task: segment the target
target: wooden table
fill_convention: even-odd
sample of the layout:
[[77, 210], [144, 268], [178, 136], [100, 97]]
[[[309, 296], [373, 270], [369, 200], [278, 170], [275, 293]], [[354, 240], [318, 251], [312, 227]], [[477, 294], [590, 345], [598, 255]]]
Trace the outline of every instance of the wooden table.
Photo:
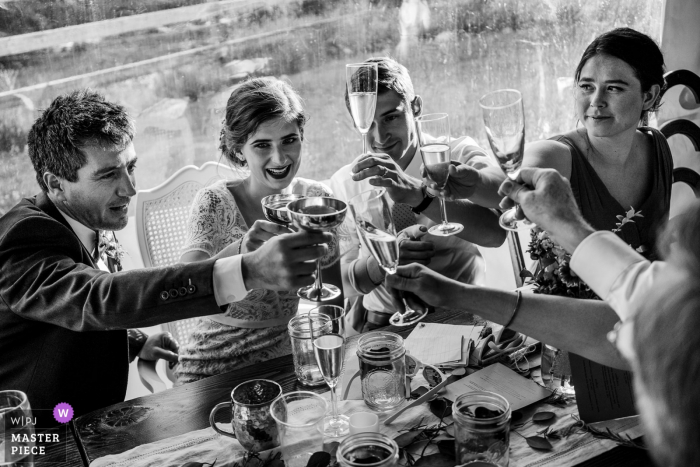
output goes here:
[[[257, 378], [264, 378], [277, 381], [285, 392], [309, 389], [298, 384], [294, 372], [292, 359], [289, 355], [175, 388], [163, 392], [114, 405], [77, 418], [72, 421], [78, 447], [85, 462], [89, 463], [102, 456], [123, 452], [137, 446], [208, 427], [210, 410], [218, 403], [230, 400], [230, 392], [238, 383]], [[645, 452], [637, 449], [618, 447], [580, 465], [587, 466], [637, 466], [652, 465]], [[428, 316], [424, 321], [454, 324], [467, 324], [470, 316], [456, 311], [442, 311]], [[386, 327], [385, 329], [406, 337], [413, 328]], [[315, 389], [319, 393], [327, 391], [325, 387]], [[71, 453], [71, 460], [76, 458], [75, 453]]]

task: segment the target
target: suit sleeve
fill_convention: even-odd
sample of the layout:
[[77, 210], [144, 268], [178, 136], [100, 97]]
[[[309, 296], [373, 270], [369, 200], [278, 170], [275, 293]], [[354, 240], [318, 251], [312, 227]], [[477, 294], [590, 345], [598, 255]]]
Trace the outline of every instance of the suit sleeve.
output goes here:
[[214, 260], [156, 268], [107, 273], [80, 262], [83, 254], [79, 241], [69, 229], [52, 219], [40, 215], [21, 219], [9, 228], [0, 241], [0, 298], [11, 311], [25, 319], [49, 323], [75, 331], [94, 331], [145, 327], [181, 319], [219, 313], [214, 296], [212, 273]]

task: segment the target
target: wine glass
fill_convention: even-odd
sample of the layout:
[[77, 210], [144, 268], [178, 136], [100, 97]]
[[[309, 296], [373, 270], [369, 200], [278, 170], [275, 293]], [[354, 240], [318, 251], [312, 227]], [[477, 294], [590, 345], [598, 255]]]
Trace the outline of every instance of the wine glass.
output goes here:
[[[480, 99], [479, 104], [482, 110], [486, 133], [496, 161], [507, 176], [512, 180], [517, 178], [523, 159], [525, 134], [524, 111], [521, 92], [513, 89], [501, 89], [486, 94]], [[499, 223], [503, 229], [514, 231], [518, 229], [519, 221], [532, 228], [534, 224], [527, 220], [518, 221], [516, 217], [518, 205], [505, 212], [500, 216]]]
[[[287, 204], [287, 209], [290, 217], [297, 228], [312, 232], [329, 231], [342, 224], [345, 218], [347, 206], [343, 201], [329, 197], [309, 197], [293, 201]], [[342, 290], [331, 284], [323, 284], [321, 262], [319, 257], [316, 262], [316, 271], [315, 284], [301, 288], [296, 292], [299, 297], [312, 301], [324, 301], [331, 300], [340, 296]]]
[[[366, 191], [355, 196], [349, 202], [349, 206], [356, 223], [358, 233], [380, 266], [389, 274], [395, 273], [399, 263], [399, 248], [395, 226], [391, 213], [391, 205], [389, 196], [384, 188]], [[409, 326], [421, 320], [428, 313], [428, 308], [424, 305], [420, 308], [411, 306], [405, 298], [410, 297], [414, 303], [421, 304], [420, 300], [413, 293], [400, 291], [400, 297], [406, 309], [405, 313], [397, 312], [390, 319], [391, 324], [397, 326]]]
[[324, 435], [335, 438], [345, 436], [349, 431], [349, 420], [347, 416], [338, 414], [337, 409], [337, 405], [336, 386], [342, 371], [344, 360], [344, 337], [338, 334], [326, 334], [315, 339], [313, 343], [315, 355], [319, 368], [324, 379], [330, 388], [332, 413], [324, 418]]
[[367, 135], [372, 124], [375, 114], [377, 95], [377, 82], [378, 72], [377, 63], [360, 63], [346, 65], [346, 76], [347, 90], [351, 113], [354, 121], [355, 125], [363, 137], [363, 153], [367, 153]]
[[267, 220], [274, 223], [287, 227], [291, 224], [292, 221], [287, 210], [287, 205], [291, 202], [299, 199], [303, 199], [305, 195], [288, 193], [290, 194], [281, 193], [267, 196], [262, 198], [261, 202], [264, 214]]
[[[444, 113], [437, 113], [423, 115], [416, 118], [416, 123], [419, 146], [425, 169], [430, 179], [437, 185], [437, 189], [442, 190], [447, 182], [451, 160], [450, 135], [448, 115]], [[454, 235], [462, 231], [464, 227], [460, 224], [448, 222], [444, 198], [440, 196], [441, 223], [430, 228], [429, 233], [438, 236], [447, 236]]]

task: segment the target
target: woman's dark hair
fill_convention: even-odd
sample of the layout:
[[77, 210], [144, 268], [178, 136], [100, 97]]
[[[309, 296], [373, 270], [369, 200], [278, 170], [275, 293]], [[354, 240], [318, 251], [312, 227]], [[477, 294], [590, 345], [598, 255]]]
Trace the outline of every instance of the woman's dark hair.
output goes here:
[[[663, 75], [665, 68], [663, 55], [657, 44], [648, 36], [630, 28], [617, 28], [600, 35], [586, 48], [576, 69], [574, 81], [578, 82], [582, 69], [590, 58], [599, 55], [608, 55], [619, 59], [627, 63], [634, 71], [635, 75], [641, 84], [642, 91], [646, 92], [655, 84], [659, 85], [663, 91], [665, 83]], [[641, 120], [646, 121], [647, 113], [657, 111], [660, 103], [658, 98], [651, 108], [642, 113]]]
[[303, 128], [307, 119], [300, 96], [289, 84], [276, 78], [268, 77], [252, 79], [243, 83], [231, 93], [226, 106], [226, 113], [220, 137], [220, 151], [233, 163], [240, 166], [246, 166], [245, 161], [240, 159], [236, 156], [250, 136], [255, 133], [261, 124], [276, 117], [281, 117], [288, 122], [296, 122], [303, 140]]

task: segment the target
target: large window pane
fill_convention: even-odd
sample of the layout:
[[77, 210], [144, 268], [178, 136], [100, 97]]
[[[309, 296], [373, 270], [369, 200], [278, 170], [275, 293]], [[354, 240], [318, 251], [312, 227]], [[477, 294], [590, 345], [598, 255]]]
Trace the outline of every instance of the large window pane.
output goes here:
[[0, 213], [4, 213], [22, 197], [39, 191], [26, 152], [26, 134], [37, 115], [56, 95], [87, 85], [126, 105], [137, 120], [136, 146], [139, 156], [138, 189], [154, 187], [184, 165], [219, 159], [218, 137], [226, 101], [232, 88], [249, 76], [272, 75], [288, 79], [304, 97], [311, 118], [306, 129], [305, 156], [299, 175], [323, 180], [360, 153], [361, 142], [343, 103], [344, 64], [362, 60], [371, 55], [393, 55], [409, 67], [417, 92], [423, 96], [426, 112], [449, 112], [454, 134], [470, 134], [486, 146], [477, 100], [485, 91], [510, 86], [523, 91], [527, 116], [527, 139], [531, 141], [553, 135], [576, 125], [571, 94], [572, 75], [583, 49], [597, 34], [618, 26], [629, 26], [660, 38], [663, 0], [402, 0], [351, 1], [347, 0], [153, 0], [146, 2], [131, 0], [4, 1], [0, 6]]

